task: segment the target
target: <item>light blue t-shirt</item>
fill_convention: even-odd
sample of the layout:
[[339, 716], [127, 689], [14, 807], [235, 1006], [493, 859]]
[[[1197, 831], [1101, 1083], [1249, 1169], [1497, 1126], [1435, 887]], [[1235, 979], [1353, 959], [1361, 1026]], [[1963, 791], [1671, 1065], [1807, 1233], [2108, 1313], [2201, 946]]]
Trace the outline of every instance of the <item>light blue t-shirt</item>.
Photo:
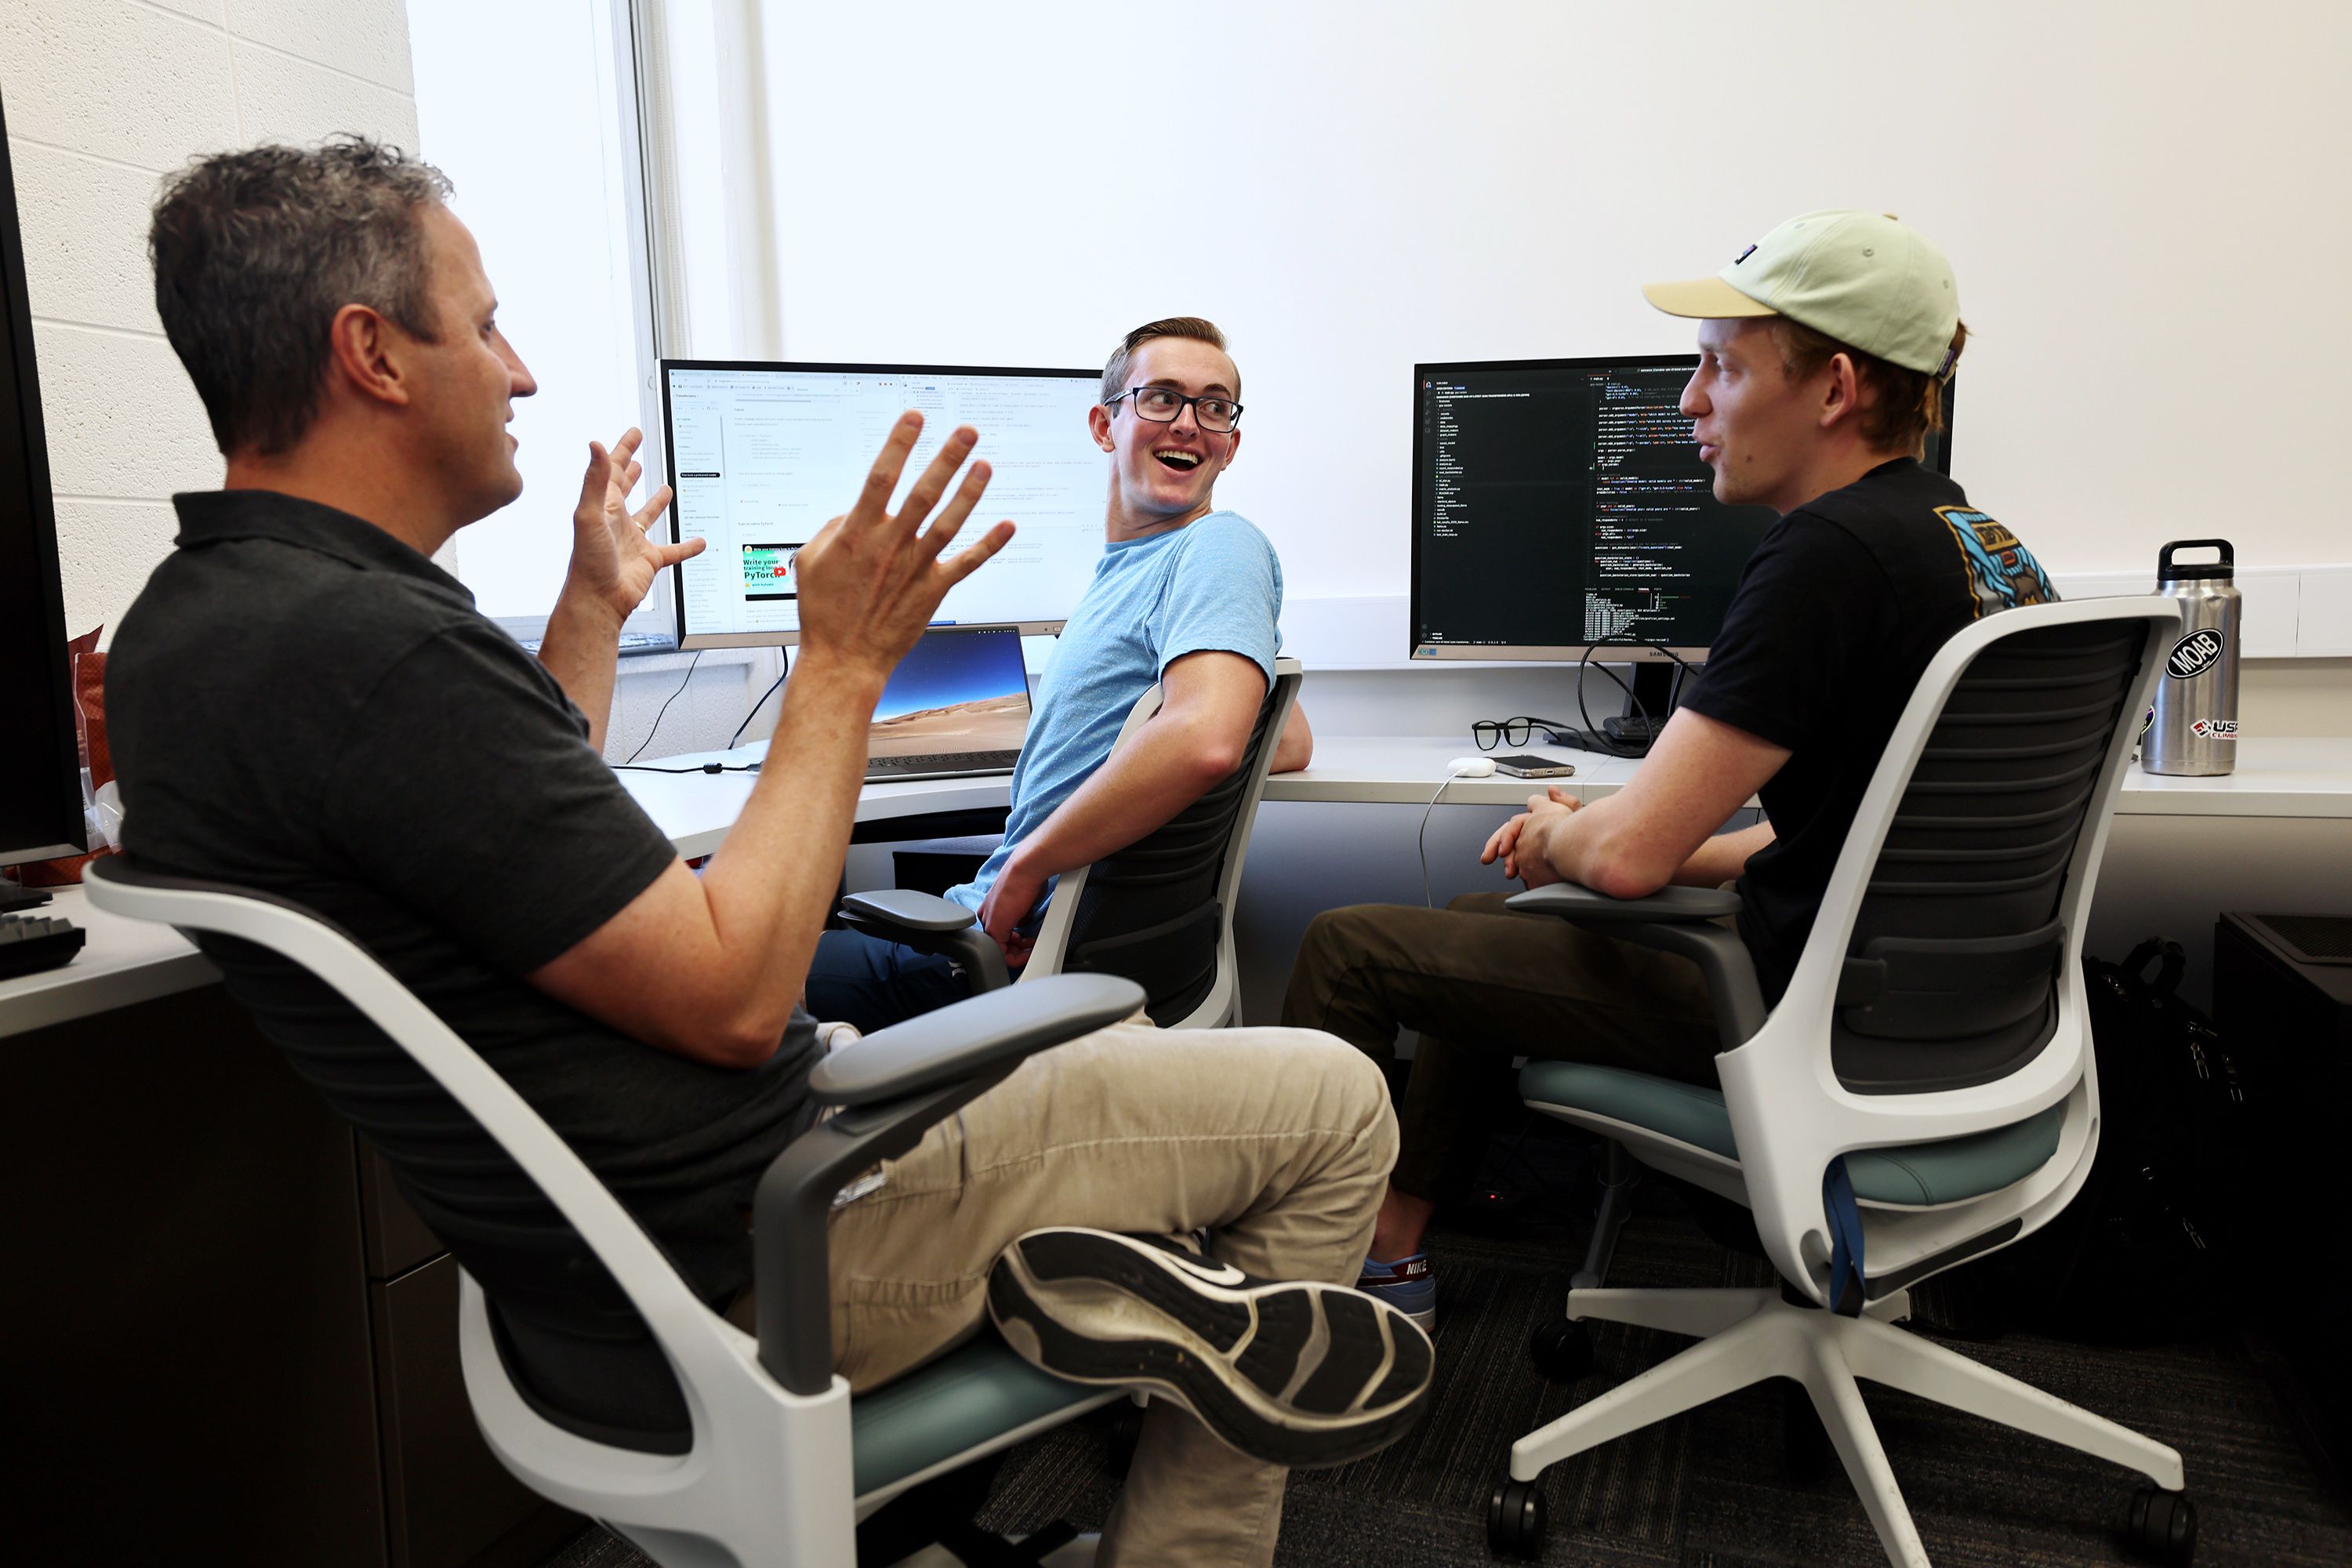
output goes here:
[[1283, 586], [1278, 557], [1265, 536], [1239, 514], [1221, 510], [1175, 531], [1110, 543], [1065, 628], [1044, 678], [1013, 779], [1006, 837], [971, 882], [952, 889], [945, 896], [976, 912], [1013, 848], [1066, 800], [1106, 760], [1134, 704], [1179, 657], [1201, 651], [1229, 651], [1253, 659], [1272, 683]]

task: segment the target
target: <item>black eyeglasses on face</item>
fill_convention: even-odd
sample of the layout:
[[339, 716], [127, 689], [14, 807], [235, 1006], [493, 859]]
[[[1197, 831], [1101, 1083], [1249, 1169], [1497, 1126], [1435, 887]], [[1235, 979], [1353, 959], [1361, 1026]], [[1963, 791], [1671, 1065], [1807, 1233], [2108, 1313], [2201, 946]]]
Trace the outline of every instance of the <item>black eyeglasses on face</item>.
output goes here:
[[1569, 743], [1563, 737], [1574, 735], [1574, 727], [1560, 721], [1548, 721], [1527, 716], [1517, 716], [1502, 721], [1476, 721], [1472, 727], [1473, 740], [1481, 751], [1493, 751], [1497, 745], [1522, 746], [1528, 744], [1535, 731], [1541, 730], [1556, 743]]
[[1229, 433], [1236, 428], [1244, 405], [1228, 398], [1214, 396], [1188, 397], [1171, 388], [1160, 386], [1134, 387], [1107, 401], [1112, 405], [1122, 399], [1130, 400], [1137, 416], [1154, 423], [1173, 423], [1187, 405], [1193, 406], [1196, 422], [1202, 429], [1215, 433]]

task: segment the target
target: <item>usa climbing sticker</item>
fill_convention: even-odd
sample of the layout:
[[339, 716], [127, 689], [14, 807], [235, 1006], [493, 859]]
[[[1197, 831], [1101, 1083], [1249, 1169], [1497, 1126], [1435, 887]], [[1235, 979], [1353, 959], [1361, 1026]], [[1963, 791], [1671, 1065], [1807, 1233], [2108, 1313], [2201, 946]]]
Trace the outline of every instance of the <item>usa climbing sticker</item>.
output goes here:
[[2234, 720], [2207, 719], [2201, 718], [2192, 721], [2189, 727], [2193, 734], [2203, 739], [2235, 741], [2239, 732], [2239, 722]]

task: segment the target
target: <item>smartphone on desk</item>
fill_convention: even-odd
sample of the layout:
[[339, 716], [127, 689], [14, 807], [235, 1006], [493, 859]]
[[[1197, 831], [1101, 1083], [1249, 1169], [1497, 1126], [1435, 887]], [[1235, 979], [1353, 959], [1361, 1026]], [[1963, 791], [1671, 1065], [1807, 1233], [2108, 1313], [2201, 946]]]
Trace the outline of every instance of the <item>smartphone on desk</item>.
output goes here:
[[1549, 779], [1572, 776], [1576, 771], [1573, 764], [1534, 754], [1518, 753], [1500, 756], [1494, 759], [1497, 773], [1515, 777], [1529, 779]]

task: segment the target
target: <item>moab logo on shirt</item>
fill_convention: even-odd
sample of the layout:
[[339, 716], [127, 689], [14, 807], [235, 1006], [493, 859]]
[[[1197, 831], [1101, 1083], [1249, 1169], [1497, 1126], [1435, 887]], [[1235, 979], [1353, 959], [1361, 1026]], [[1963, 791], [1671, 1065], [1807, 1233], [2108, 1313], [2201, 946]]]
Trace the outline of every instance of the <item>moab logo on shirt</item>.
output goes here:
[[2045, 573], [2016, 535], [1987, 513], [1968, 507], [1944, 506], [1934, 509], [1947, 524], [1966, 563], [1976, 601], [1976, 617], [2011, 607], [2053, 602], [2057, 596]]

